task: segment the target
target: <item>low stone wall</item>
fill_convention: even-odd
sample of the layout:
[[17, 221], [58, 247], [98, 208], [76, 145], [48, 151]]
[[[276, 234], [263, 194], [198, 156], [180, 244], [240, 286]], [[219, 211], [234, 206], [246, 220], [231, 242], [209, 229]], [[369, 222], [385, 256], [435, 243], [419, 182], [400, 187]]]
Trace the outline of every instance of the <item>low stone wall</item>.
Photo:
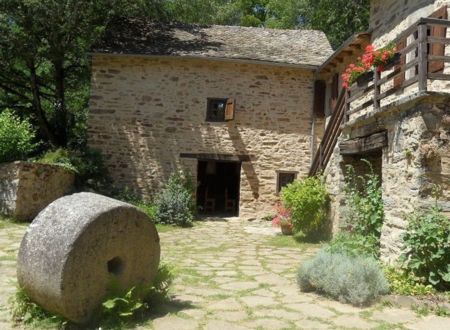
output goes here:
[[25, 162], [8, 163], [0, 164], [0, 213], [11, 216], [19, 220], [31, 220], [44, 208], [53, 201], [72, 191], [75, 177], [73, 173], [59, 166]]

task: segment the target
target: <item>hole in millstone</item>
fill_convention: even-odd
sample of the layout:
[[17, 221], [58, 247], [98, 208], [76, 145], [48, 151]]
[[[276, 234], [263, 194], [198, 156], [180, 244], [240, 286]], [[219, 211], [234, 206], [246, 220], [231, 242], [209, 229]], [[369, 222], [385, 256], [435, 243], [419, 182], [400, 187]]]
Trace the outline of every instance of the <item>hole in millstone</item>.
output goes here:
[[107, 262], [107, 266], [108, 272], [112, 274], [117, 276], [121, 274], [124, 268], [124, 264], [122, 260], [118, 257], [115, 257]]

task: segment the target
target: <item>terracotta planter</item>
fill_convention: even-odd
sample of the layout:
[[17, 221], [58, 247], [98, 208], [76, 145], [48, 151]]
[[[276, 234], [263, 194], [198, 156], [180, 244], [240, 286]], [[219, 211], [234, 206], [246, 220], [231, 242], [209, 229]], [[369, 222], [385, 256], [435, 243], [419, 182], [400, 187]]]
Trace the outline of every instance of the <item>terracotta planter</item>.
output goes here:
[[281, 227], [281, 231], [283, 235], [292, 235], [293, 233], [292, 225], [290, 224], [283, 224], [283, 223], [279, 226]]
[[359, 87], [363, 87], [367, 86], [369, 82], [373, 80], [374, 76], [374, 72], [373, 71], [369, 71], [369, 72], [364, 73], [357, 78], [356, 81], [355, 81], [358, 86]]

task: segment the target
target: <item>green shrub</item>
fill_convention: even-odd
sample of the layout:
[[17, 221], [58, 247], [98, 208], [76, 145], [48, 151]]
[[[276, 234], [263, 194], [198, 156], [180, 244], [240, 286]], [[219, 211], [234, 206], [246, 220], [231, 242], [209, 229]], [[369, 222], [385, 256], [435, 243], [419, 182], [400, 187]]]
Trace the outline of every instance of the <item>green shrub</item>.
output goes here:
[[37, 146], [34, 142], [35, 134], [28, 120], [22, 120], [10, 111], [7, 110], [0, 113], [0, 163], [13, 161], [22, 160], [29, 156], [31, 152], [33, 152]]
[[302, 180], [297, 180], [282, 189], [281, 194], [281, 198], [284, 206], [290, 210], [293, 224], [294, 233], [298, 234], [302, 234], [307, 236], [316, 231], [325, 225], [327, 218], [327, 210], [329, 199], [329, 195], [320, 177], [309, 177]]
[[159, 268], [155, 278], [152, 284], [142, 285], [136, 286], [125, 292], [118, 288], [117, 284], [112, 283], [109, 295], [102, 304], [98, 319], [93, 322], [99, 324], [106, 328], [124, 328], [128, 324], [136, 320], [146, 312], [150, 311], [152, 307], [155, 307], [166, 300], [168, 296], [169, 288], [173, 281], [173, 272], [170, 266], [163, 264]]
[[[159, 268], [156, 276], [152, 284], [136, 286], [125, 292], [119, 288], [118, 283], [111, 283], [108, 295], [100, 307], [94, 318], [86, 328], [93, 329], [119, 329], [128, 328], [135, 323], [139, 323], [140, 317], [168, 299], [169, 288], [173, 281], [173, 272], [171, 267], [163, 263]], [[11, 309], [13, 320], [17, 323], [28, 325], [34, 328], [40, 328], [62, 329], [71, 328], [78, 329], [78, 327], [62, 317], [46, 311], [32, 301], [22, 289], [19, 287], [16, 293], [11, 300]]]
[[192, 183], [179, 174], [173, 174], [170, 178], [167, 185], [159, 195], [156, 200], [157, 211], [156, 214], [156, 223], [172, 224], [180, 226], [190, 226], [192, 225], [195, 213], [195, 204], [193, 196], [193, 192]]
[[109, 194], [110, 186], [110, 181], [107, 168], [103, 160], [102, 154], [98, 151], [94, 149], [87, 148], [83, 150], [70, 150], [59, 148], [61, 149], [52, 150], [48, 151], [35, 161], [38, 161], [36, 162], [61, 166], [76, 173], [76, 178], [75, 185], [81, 189], [89, 189], [106, 194]]
[[140, 200], [133, 203], [134, 207], [135, 206], [145, 213], [151, 220], [155, 221], [155, 220], [157, 216], [157, 207], [154, 203], [148, 202], [144, 200]]
[[333, 253], [341, 253], [346, 254], [351, 256], [355, 256], [362, 255], [372, 257], [377, 260], [379, 256], [378, 240], [371, 236], [367, 237], [360, 234], [347, 232], [348, 231], [341, 231], [335, 236], [326, 248], [327, 251]]
[[127, 189], [121, 191], [113, 196], [115, 198], [131, 204], [135, 206], [145, 213], [151, 220], [155, 221], [157, 214], [157, 205], [154, 203], [150, 201], [143, 199], [140, 198], [134, 194], [134, 193]]
[[322, 250], [311, 260], [307, 261], [299, 268], [298, 275], [298, 283], [302, 291], [311, 291], [315, 290], [319, 293], [324, 294], [340, 301], [350, 303], [357, 306], [366, 305], [374, 300], [380, 295], [388, 293], [389, 288], [386, 280], [377, 262], [372, 258], [357, 256], [359, 257], [353, 257], [346, 254], [336, 253], [332, 253]]
[[72, 163], [70, 154], [68, 150], [60, 148], [55, 150], [50, 150], [43, 154], [37, 161], [39, 163], [45, 164], [56, 165], [63, 167], [76, 173], [78, 173], [78, 171]]
[[14, 296], [10, 300], [11, 306], [11, 310], [12, 318], [15, 323], [19, 323], [30, 326], [33, 328], [62, 328], [62, 325], [66, 322], [63, 317], [49, 313], [43, 309], [38, 305], [31, 300], [22, 288], [19, 287], [16, 292]]
[[435, 293], [435, 291], [431, 285], [426, 285], [418, 282], [418, 279], [412, 275], [407, 273], [405, 270], [392, 267], [384, 267], [384, 274], [390, 285], [390, 288], [393, 293], [401, 295], [427, 295]]
[[382, 198], [382, 190], [379, 176], [373, 172], [372, 165], [366, 160], [361, 160], [369, 167], [370, 171], [368, 174], [356, 176], [353, 166], [347, 166], [346, 180], [344, 189], [346, 197], [346, 201], [347, 211], [344, 217], [344, 221], [347, 226], [347, 230], [360, 235], [367, 239], [367, 244], [372, 244], [377, 241], [376, 245], [379, 246], [379, 241], [381, 233], [381, 229], [384, 218], [384, 204]]
[[403, 256], [406, 268], [412, 272], [417, 277], [432, 285], [439, 290], [450, 290], [450, 219], [446, 216], [436, 207], [432, 207], [427, 210], [414, 212], [407, 217], [408, 225], [406, 232], [403, 238], [405, 245]]

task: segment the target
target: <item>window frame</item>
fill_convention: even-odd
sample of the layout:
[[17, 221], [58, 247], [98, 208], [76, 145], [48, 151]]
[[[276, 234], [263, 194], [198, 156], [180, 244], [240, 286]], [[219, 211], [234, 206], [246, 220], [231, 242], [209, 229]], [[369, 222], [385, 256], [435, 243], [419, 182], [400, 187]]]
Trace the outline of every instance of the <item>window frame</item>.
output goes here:
[[297, 179], [299, 171], [279, 170], [276, 171], [276, 172], [277, 176], [276, 189], [276, 195], [279, 195], [283, 187], [280, 186], [280, 175], [286, 174], [290, 174], [294, 175], [294, 177], [291, 183], [295, 181]]
[[[226, 122], [225, 116], [225, 112], [227, 104], [228, 98], [207, 98], [206, 116], [205, 119], [206, 122]], [[211, 118], [210, 114], [212, 110], [211, 107], [214, 102], [221, 102], [224, 104], [223, 113], [223, 117], [219, 119], [215, 118]]]

